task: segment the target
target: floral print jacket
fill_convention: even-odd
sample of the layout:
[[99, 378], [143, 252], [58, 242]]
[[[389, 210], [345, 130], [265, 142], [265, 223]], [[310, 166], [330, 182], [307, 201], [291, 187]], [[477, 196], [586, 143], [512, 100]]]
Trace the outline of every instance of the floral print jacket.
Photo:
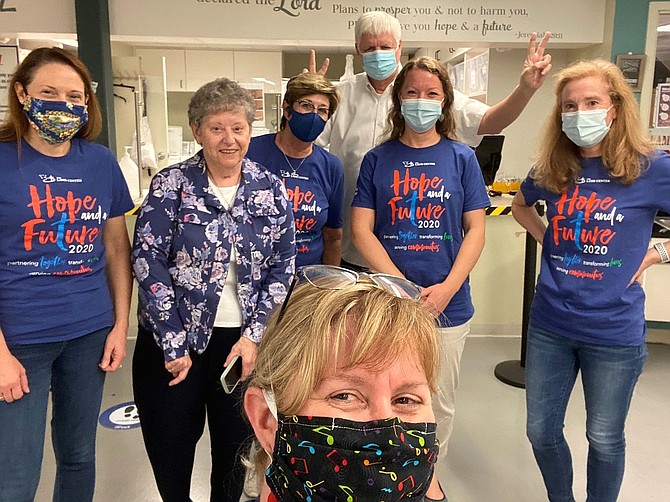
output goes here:
[[152, 180], [150, 192], [141, 207], [136, 223], [132, 257], [134, 274], [139, 284], [139, 323], [152, 332], [167, 361], [185, 356], [190, 349], [198, 353], [205, 351], [212, 332], [216, 311], [228, 271], [232, 245], [237, 254], [238, 294], [243, 320], [242, 335], [257, 343], [261, 340], [269, 316], [283, 301], [294, 271], [295, 246], [293, 214], [281, 181], [256, 163], [245, 158], [242, 163], [242, 178], [230, 212], [223, 207], [210, 187], [203, 155], [201, 150], [192, 158], [156, 174]]

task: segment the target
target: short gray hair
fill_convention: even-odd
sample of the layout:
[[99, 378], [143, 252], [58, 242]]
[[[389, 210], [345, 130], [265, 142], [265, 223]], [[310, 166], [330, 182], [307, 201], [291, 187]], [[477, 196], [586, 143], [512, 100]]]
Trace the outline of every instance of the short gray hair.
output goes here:
[[398, 43], [401, 39], [401, 27], [397, 18], [383, 11], [372, 11], [361, 15], [355, 23], [355, 38], [356, 44], [360, 43], [361, 37], [365, 34], [369, 34], [377, 36], [385, 34], [391, 34]]
[[249, 125], [251, 126], [254, 120], [256, 109], [255, 101], [249, 92], [234, 81], [227, 78], [220, 78], [205, 84], [198, 89], [189, 102], [188, 113], [189, 124], [199, 128], [204, 118], [209, 115], [233, 110], [239, 107], [243, 108]]

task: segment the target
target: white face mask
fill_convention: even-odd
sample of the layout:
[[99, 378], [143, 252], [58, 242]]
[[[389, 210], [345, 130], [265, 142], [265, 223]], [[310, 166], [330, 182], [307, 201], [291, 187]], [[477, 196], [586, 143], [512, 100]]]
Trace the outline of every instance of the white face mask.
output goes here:
[[606, 120], [607, 114], [613, 105], [608, 108], [585, 111], [567, 112], [561, 114], [562, 118], [562, 130], [570, 140], [578, 146], [584, 148], [590, 148], [600, 143], [603, 139], [610, 129], [611, 125], [607, 125]]

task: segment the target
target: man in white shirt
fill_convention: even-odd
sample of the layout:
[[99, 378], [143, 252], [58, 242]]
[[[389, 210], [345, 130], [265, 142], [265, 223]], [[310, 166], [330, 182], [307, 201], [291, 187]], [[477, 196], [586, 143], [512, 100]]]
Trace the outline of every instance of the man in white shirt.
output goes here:
[[[402, 44], [400, 23], [396, 18], [382, 11], [374, 11], [361, 15], [355, 25], [356, 49], [366, 71], [338, 86], [341, 94], [340, 106], [327, 123], [324, 130], [315, 143], [326, 148], [343, 162], [344, 169], [344, 214], [342, 260], [344, 265], [360, 269], [366, 265], [355, 249], [350, 237], [351, 206], [362, 159], [367, 152], [378, 144], [386, 124], [388, 112], [391, 106], [391, 91], [394, 80], [400, 69], [400, 59]], [[537, 89], [541, 87], [551, 67], [551, 56], [543, 54], [551, 33], [546, 33], [536, 48], [536, 33], [531, 38], [526, 59], [519, 83], [506, 99], [490, 107], [455, 90], [454, 103], [458, 139], [471, 146], [478, 146], [482, 135], [499, 133], [519, 116]], [[318, 73], [325, 74], [329, 62], [327, 58]], [[310, 63], [311, 72], [316, 70], [313, 53]]]

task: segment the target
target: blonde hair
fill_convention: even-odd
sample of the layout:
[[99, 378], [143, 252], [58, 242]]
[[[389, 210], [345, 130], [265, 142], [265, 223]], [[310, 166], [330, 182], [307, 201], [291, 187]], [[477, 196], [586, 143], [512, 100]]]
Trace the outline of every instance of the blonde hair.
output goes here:
[[562, 132], [562, 93], [566, 85], [573, 80], [589, 77], [603, 77], [609, 88], [609, 94], [616, 112], [616, 117], [602, 143], [602, 162], [610, 171], [610, 176], [623, 184], [630, 184], [639, 177], [648, 164], [647, 158], [654, 150], [652, 142], [643, 130], [639, 114], [639, 107], [634, 95], [619, 68], [611, 62], [603, 60], [581, 61], [572, 64], [557, 73], [555, 77], [555, 103], [545, 126], [532, 175], [537, 185], [558, 194], [573, 183], [580, 176], [581, 170], [579, 148]]
[[[398, 298], [379, 288], [363, 276], [354, 286], [338, 290], [320, 289], [308, 283], [296, 287], [279, 323], [277, 315], [273, 316], [258, 348], [254, 371], [248, 385], [273, 391], [278, 412], [287, 415], [298, 414], [318, 387], [328, 368], [343, 361], [346, 356], [346, 368], [364, 366], [374, 371], [386, 368], [408, 351], [415, 355], [433, 394], [437, 392], [437, 377], [439, 369], [439, 348], [434, 317], [416, 300]], [[264, 471], [272, 461], [255, 439], [243, 461], [247, 471], [245, 486], [250, 491], [259, 489]]]
[[[321, 74], [309, 72], [305, 72], [293, 77], [288, 81], [284, 101], [292, 108], [294, 103], [303, 97], [316, 94], [322, 94], [328, 98], [329, 102], [329, 117], [335, 113], [340, 101], [340, 95], [338, 89], [328, 80]], [[280, 130], [284, 129], [288, 122], [285, 116], [282, 114], [280, 125]]]
[[437, 392], [436, 378], [438, 373], [439, 353], [434, 317], [417, 301], [395, 297], [363, 278], [356, 284], [345, 289], [335, 290], [320, 289], [306, 283], [295, 288], [280, 323], [274, 315], [258, 348], [254, 374], [249, 385], [273, 391], [279, 412], [288, 415], [299, 413], [322, 381], [327, 369], [346, 358], [345, 368], [364, 366], [375, 372], [387, 367], [408, 351], [416, 355], [418, 363], [425, 374], [431, 392]]
[[449, 139], [456, 139], [456, 125], [453, 112], [454, 94], [452, 85], [446, 67], [437, 60], [427, 56], [423, 56], [411, 60], [402, 68], [395, 80], [392, 92], [392, 105], [388, 115], [388, 124], [384, 133], [384, 138], [388, 141], [400, 138], [405, 129], [405, 121], [401, 111], [401, 95], [405, 81], [410, 71], [417, 70], [422, 70], [436, 75], [441, 82], [444, 95], [442, 106], [442, 114], [435, 127], [438, 134]]

